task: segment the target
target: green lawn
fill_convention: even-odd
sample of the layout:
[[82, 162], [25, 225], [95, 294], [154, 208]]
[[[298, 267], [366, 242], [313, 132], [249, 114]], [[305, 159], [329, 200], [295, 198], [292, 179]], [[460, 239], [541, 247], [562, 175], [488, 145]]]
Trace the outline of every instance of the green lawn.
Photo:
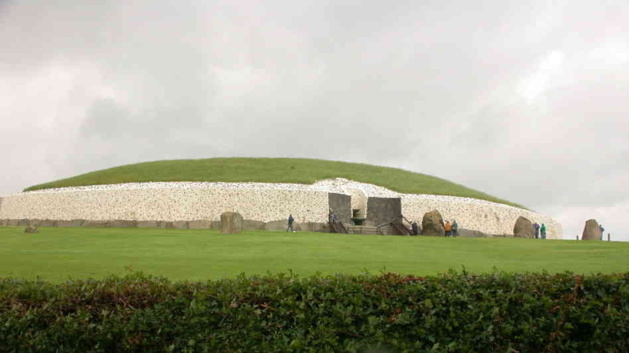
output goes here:
[[376, 273], [387, 271], [405, 274], [426, 275], [465, 268], [468, 272], [491, 272], [494, 268], [507, 271], [545, 271], [552, 272], [571, 271], [579, 273], [629, 271], [629, 243], [621, 243], [491, 238], [444, 238], [348, 235], [317, 233], [251, 232], [236, 235], [224, 235], [212, 230], [81, 228], [40, 228], [39, 234], [24, 234], [21, 227], [0, 227], [0, 275], [27, 278], [40, 277], [47, 280], [59, 281], [71, 278], [103, 277], [113, 273], [121, 274], [129, 270], [164, 276], [174, 280], [186, 279], [195, 280], [236, 276], [242, 273], [249, 275], [292, 271], [300, 275], [367, 272]]
[[103, 277], [110, 274], [123, 274], [129, 270], [168, 277], [173, 280], [198, 280], [237, 276], [242, 273], [249, 275], [292, 271], [300, 275], [370, 272], [376, 274], [383, 271], [420, 275], [426, 275], [465, 268], [469, 272], [490, 272], [494, 269], [509, 271], [534, 271], [590, 273], [601, 272], [605, 273], [629, 271], [629, 243], [586, 242], [492, 238], [445, 238], [347, 235], [316, 233], [248, 232], [238, 235], [224, 235], [212, 230], [81, 228], [40, 228], [39, 234], [25, 234], [22, 227], [0, 227], [0, 276], [27, 278], [41, 277], [46, 280], [61, 281], [71, 278]]
[[29, 187], [24, 191], [50, 188], [140, 182], [160, 182], [183, 181], [212, 182], [254, 182], [311, 184], [321, 180], [339, 177], [382, 186], [398, 192], [406, 193], [447, 195], [473, 198], [508, 204], [518, 207], [522, 206], [440, 178], [395, 168], [384, 167], [365, 164], [309, 159], [285, 158], [214, 158], [210, 159], [156, 161], [127, 165], [101, 170]]

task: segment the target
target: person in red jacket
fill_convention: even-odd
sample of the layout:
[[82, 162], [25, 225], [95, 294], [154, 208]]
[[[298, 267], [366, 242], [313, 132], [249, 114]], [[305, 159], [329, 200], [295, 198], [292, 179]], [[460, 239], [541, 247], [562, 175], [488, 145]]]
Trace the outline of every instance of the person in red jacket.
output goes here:
[[452, 226], [450, 222], [448, 221], [446, 221], [445, 224], [444, 229], [445, 227], [445, 236], [448, 237], [452, 235]]

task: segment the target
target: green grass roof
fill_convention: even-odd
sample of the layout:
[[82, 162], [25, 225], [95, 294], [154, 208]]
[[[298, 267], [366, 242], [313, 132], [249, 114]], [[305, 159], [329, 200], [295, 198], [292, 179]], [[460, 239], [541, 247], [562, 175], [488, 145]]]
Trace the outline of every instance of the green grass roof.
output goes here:
[[480, 199], [521, 207], [521, 206], [437, 177], [406, 171], [401, 169], [354, 163], [308, 159], [276, 158], [215, 158], [209, 159], [156, 161], [127, 165], [106, 169], [29, 187], [24, 191], [52, 188], [142, 182], [174, 182], [179, 181], [202, 182], [254, 182], [311, 184], [321, 180], [339, 177], [366, 183], [378, 185], [400, 193], [447, 195]]

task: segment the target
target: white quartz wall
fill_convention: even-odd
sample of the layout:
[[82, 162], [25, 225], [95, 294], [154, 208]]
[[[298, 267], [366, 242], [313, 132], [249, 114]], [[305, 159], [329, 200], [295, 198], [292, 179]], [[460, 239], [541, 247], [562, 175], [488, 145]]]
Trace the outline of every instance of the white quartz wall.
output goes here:
[[219, 220], [221, 213], [228, 211], [238, 212], [246, 219], [266, 222], [286, 219], [289, 213], [299, 222], [327, 223], [329, 208], [328, 192], [352, 195], [351, 207], [366, 210], [368, 197], [400, 197], [404, 216], [421, 224], [424, 213], [437, 209], [447, 221], [456, 219], [461, 228], [480, 231], [487, 234], [502, 235], [513, 235], [513, 228], [517, 217], [523, 216], [534, 222], [546, 224], [548, 238], [562, 238], [561, 225], [550, 217], [515, 207], [476, 199], [448, 196], [400, 194], [378, 186], [339, 178], [317, 182], [312, 185], [260, 183], [204, 183], [182, 182], [160, 183], [138, 183], [51, 189], [21, 193], [0, 198], [0, 219], [103, 220], [149, 220], [168, 221]]
[[438, 210], [445, 220], [456, 220], [460, 228], [480, 231], [488, 234], [512, 236], [515, 223], [518, 217], [522, 216], [528, 219], [533, 223], [545, 224], [547, 228], [547, 238], [562, 239], [562, 228], [560, 224], [550, 217], [537, 213], [519, 208], [487, 201], [461, 197], [428, 195], [402, 195], [402, 211], [404, 216], [421, 224], [424, 213], [434, 210]]
[[41, 192], [23, 193], [5, 197], [0, 214], [0, 219], [42, 219], [65, 220], [79, 219], [94, 220], [158, 220], [162, 221], [219, 220], [221, 213], [228, 211], [240, 212], [244, 219], [264, 221], [285, 220], [291, 213], [298, 222], [327, 222], [329, 205], [327, 192], [299, 190], [211, 189], [173, 189], [161, 188], [157, 189], [88, 190], [60, 192]]

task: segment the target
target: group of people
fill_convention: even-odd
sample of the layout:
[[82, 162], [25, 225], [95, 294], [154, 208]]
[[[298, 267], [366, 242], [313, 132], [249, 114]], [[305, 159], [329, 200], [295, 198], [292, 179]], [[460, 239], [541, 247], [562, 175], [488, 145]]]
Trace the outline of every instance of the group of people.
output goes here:
[[454, 219], [451, 224], [450, 221], [446, 219], [444, 226], [445, 232], [445, 236], [448, 237], [452, 236], [455, 237], [458, 235], [458, 223]]
[[544, 223], [543, 222], [540, 226], [537, 222], [533, 224], [533, 227], [535, 231], [534, 235], [535, 239], [539, 239], [541, 236], [541, 239], [546, 239], [546, 231], [547, 229]]
[[[454, 219], [451, 224], [449, 220], [446, 220], [443, 224], [445, 232], [445, 236], [448, 237], [453, 236], [451, 237], [456, 237], [458, 234], [459, 225]], [[411, 224], [411, 234], [414, 235], [419, 235], [420, 231], [419, 227], [417, 223], [418, 222], [413, 221]]]

